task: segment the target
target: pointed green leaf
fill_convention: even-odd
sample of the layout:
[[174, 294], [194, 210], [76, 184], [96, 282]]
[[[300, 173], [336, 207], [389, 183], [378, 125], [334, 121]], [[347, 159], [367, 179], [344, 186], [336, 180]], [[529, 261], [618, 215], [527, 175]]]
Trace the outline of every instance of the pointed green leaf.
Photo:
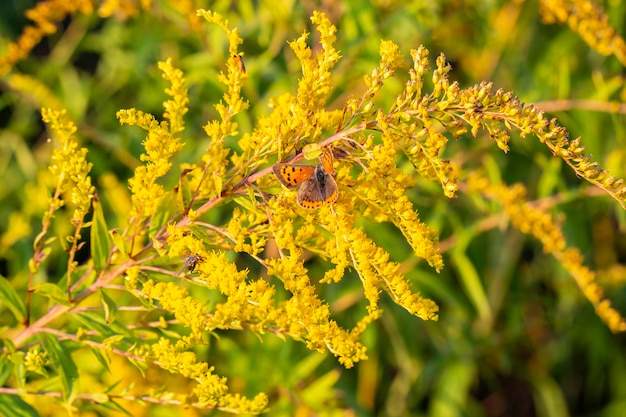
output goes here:
[[114, 321], [117, 311], [117, 306], [113, 300], [103, 291], [101, 291], [103, 306], [104, 306], [105, 318], [106, 323], [110, 323]]
[[301, 391], [300, 394], [305, 403], [313, 404], [318, 403], [326, 403], [326, 401], [332, 400], [337, 395], [333, 388], [341, 376], [340, 371], [336, 369], [328, 372], [320, 377], [318, 377], [308, 386]]
[[95, 393], [91, 395], [91, 399], [97, 403], [102, 404], [107, 403], [109, 400], [110, 402], [110, 397], [106, 394], [102, 393]]
[[24, 362], [25, 353], [20, 351], [14, 353], [10, 356], [10, 360], [13, 366], [13, 375], [14, 379], [17, 383], [17, 384], [21, 389], [25, 389], [26, 383], [26, 368]]
[[18, 322], [23, 322], [24, 320], [26, 310], [24, 302], [22, 298], [18, 294], [9, 281], [4, 277], [0, 275], [0, 308], [6, 306], [13, 314]]
[[[26, 387], [26, 367], [24, 364], [24, 357], [26, 353], [15, 350], [15, 346], [9, 340], [5, 339], [1, 342], [9, 353], [11, 354], [4, 356], [11, 364], [4, 364], [3, 367], [10, 368], [12, 373], [7, 376], [13, 376], [13, 379], [17, 382], [17, 386], [23, 389]], [[4, 380], [4, 373], [9, 371], [6, 369], [2, 371]]]
[[108, 233], [108, 229], [101, 205], [96, 193], [93, 200], [93, 215], [90, 234], [91, 244], [91, 254], [94, 264], [94, 268], [98, 271], [102, 270], [107, 264], [112, 244], [110, 237]]
[[91, 330], [94, 330], [105, 337], [111, 337], [119, 334], [131, 337], [132, 333], [127, 327], [123, 326], [116, 322], [106, 323], [102, 315], [91, 312], [84, 312], [74, 316], [81, 324]]
[[123, 237], [119, 232], [119, 231], [114, 229], [109, 232], [112, 240], [118, 252], [122, 257], [119, 261], [123, 261], [128, 259], [128, 252], [126, 246], [126, 242]]
[[132, 414], [130, 413], [121, 406], [114, 401], [109, 398], [109, 401], [106, 402], [98, 405], [103, 408], [106, 409], [120, 413], [123, 413], [127, 415], [132, 417]]
[[16, 395], [0, 394], [0, 415], [4, 417], [39, 417], [39, 415], [35, 409]]
[[122, 335], [116, 335], [112, 336], [103, 340], [102, 343], [103, 344], [109, 346], [113, 346], [117, 343], [121, 342], [124, 338], [124, 336]]
[[190, 207], [192, 195], [187, 174], [192, 170], [186, 169], [181, 172], [179, 179], [179, 182], [177, 192], [177, 207], [180, 213], [187, 213]]
[[9, 359], [5, 353], [0, 358], [0, 386], [4, 386], [5, 383], [12, 374], [14, 368], [14, 364]]
[[135, 365], [136, 368], [141, 372], [143, 377], [145, 378], [146, 374], [145, 372], [148, 367], [145, 362], [141, 361], [138, 361], [131, 357], [128, 358], [128, 359], [131, 364]]
[[173, 193], [169, 193], [164, 196], [161, 199], [157, 210], [150, 220], [150, 224], [148, 232], [149, 237], [152, 238], [157, 234], [168, 221], [170, 218], [171, 209], [174, 202], [174, 197]]
[[63, 397], [67, 400], [73, 396], [75, 384], [78, 378], [78, 373], [77, 368], [70, 354], [62, 343], [57, 340], [54, 336], [45, 333], [41, 333], [40, 336], [48, 355], [54, 364], [58, 372], [62, 386]]
[[103, 368], [110, 372], [109, 365], [109, 361], [107, 356], [106, 358], [98, 348], [92, 347], [91, 350], [94, 355]]
[[51, 299], [63, 305], [69, 305], [67, 292], [57, 285], [49, 282], [45, 282], [37, 284], [32, 288], [34, 292], [41, 295]]

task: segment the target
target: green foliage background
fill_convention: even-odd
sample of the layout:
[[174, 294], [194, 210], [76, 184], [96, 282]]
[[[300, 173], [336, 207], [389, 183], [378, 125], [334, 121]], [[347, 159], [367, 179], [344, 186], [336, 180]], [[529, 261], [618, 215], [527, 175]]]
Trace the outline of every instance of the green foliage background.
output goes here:
[[[626, 407], [626, 340], [623, 334], [611, 334], [568, 274], [532, 240], [501, 221], [498, 207], [477, 206], [467, 194], [450, 201], [435, 184], [419, 181], [411, 197], [424, 222], [439, 230], [446, 267], [439, 275], [417, 260], [396, 230], [382, 225], [363, 224], [379, 245], [391, 249], [393, 260], [401, 263], [414, 288], [440, 305], [439, 322], [422, 322], [387, 299], [384, 316], [365, 336], [369, 359], [346, 371], [332, 356], [312, 353], [296, 342], [266, 335], [262, 341], [252, 334], [224, 337], [207, 351], [206, 360], [243, 393], [268, 392], [272, 415], [447, 416], [614, 416]], [[243, 91], [252, 108], [236, 117], [242, 132], [251, 130], [257, 116], [269, 113], [268, 98], [294, 91], [300, 73], [287, 42], [312, 29], [309, 18], [314, 10], [324, 11], [338, 29], [338, 48], [344, 57], [334, 71], [335, 101], [339, 107], [348, 95], [363, 91], [362, 77], [377, 65], [380, 39], [393, 40], [405, 52], [424, 44], [435, 58], [442, 51], [454, 67], [451, 77], [464, 87], [486, 80], [552, 112], [574, 137], [581, 136], [587, 152], [618, 177], [625, 177], [626, 122], [623, 111], [606, 111], [606, 103], [625, 101], [624, 67], [617, 59], [596, 53], [568, 27], [542, 24], [537, 1], [371, 1], [325, 2], [265, 1], [196, 1], [193, 6], [218, 11], [240, 30], [248, 81]], [[109, 227], [116, 227], [114, 181], [124, 186], [140, 160], [142, 132], [121, 126], [115, 116], [118, 109], [134, 107], [161, 115], [165, 84], [155, 64], [170, 55], [189, 81], [190, 111], [186, 117], [185, 146], [176, 162], [197, 161], [208, 142], [201, 126], [217, 116], [212, 105], [221, 99], [222, 86], [215, 80], [229, 54], [222, 30], [205, 22], [195, 31], [170, 1], [155, 1], [150, 9], [126, 19], [76, 15], [64, 20], [60, 31], [44, 40], [17, 68], [45, 85], [79, 124], [79, 137], [88, 149], [95, 186], [109, 191], [101, 196]], [[449, 146], [450, 157], [471, 161], [507, 183], [524, 182], [533, 201], [557, 195], [554, 211], [565, 214], [563, 226], [569, 244], [581, 249], [587, 265], [598, 272], [600, 281], [617, 310], [626, 314], [626, 268], [626, 223], [624, 213], [612, 198], [588, 191], [590, 187], [534, 138], [512, 138], [511, 151], [505, 155], [484, 137], [468, 137]], [[47, 203], [37, 189], [39, 173], [48, 167], [51, 149], [40, 115], [41, 97], [14, 90], [5, 80], [0, 80], [0, 235], [0, 271], [23, 295], [28, 277], [28, 263]], [[353, 326], [357, 307], [363, 308], [358, 284], [326, 288], [338, 323]], [[30, 2], [14, 1], [0, 4], [0, 35], [3, 43], [16, 39], [27, 21], [22, 17]], [[30, 228], [15, 239], [4, 234], [13, 213], [22, 212]], [[626, 20], [625, 2], [617, 1], [604, 4], [611, 23], [619, 29]], [[46, 263], [47, 277], [59, 277], [65, 269], [63, 251], [58, 247]], [[18, 325], [0, 304], [0, 329], [8, 334]], [[133, 408], [132, 415], [171, 415], [171, 408]], [[405, 78], [389, 82], [390, 107]], [[228, 206], [212, 211], [217, 220]], [[173, 187], [178, 177], [170, 176], [168, 186]], [[246, 258], [236, 259], [240, 267], [246, 266]]]

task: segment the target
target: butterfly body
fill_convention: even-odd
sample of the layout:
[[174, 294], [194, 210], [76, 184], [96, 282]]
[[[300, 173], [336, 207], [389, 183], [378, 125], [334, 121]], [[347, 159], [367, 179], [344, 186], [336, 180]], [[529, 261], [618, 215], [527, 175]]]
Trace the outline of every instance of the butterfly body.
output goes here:
[[297, 196], [297, 199], [300, 206], [307, 209], [313, 209], [335, 202], [338, 196], [338, 189], [337, 184], [331, 173], [335, 173], [332, 167], [332, 160], [325, 156], [316, 166], [292, 164], [276, 164], [273, 168], [274, 173], [281, 183], [290, 189], [300, 186]]

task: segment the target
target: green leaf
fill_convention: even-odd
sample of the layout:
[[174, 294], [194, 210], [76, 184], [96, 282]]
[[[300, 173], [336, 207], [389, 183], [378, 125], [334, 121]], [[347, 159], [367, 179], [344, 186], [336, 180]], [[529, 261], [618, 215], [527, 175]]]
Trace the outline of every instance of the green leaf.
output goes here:
[[152, 238], [157, 234], [168, 221], [170, 218], [170, 210], [174, 202], [172, 201], [174, 197], [173, 193], [169, 193], [162, 197], [157, 210], [150, 220], [150, 224], [148, 232], [148, 236]]
[[116, 322], [107, 323], [101, 315], [90, 312], [84, 312], [73, 316], [83, 325], [89, 329], [94, 330], [106, 338], [120, 334], [128, 337], [132, 337], [132, 333], [127, 327], [123, 326]]
[[91, 395], [91, 399], [97, 403], [102, 404], [106, 403], [110, 401], [110, 397], [106, 394], [102, 393], [95, 393]]
[[130, 363], [134, 365], [142, 374], [142, 375], [145, 379], [146, 374], [145, 371], [146, 371], [148, 367], [146, 363], [142, 361], [138, 361], [131, 357], [128, 358], [128, 359]]
[[117, 311], [117, 306], [113, 300], [103, 291], [101, 291], [102, 299], [105, 315], [105, 319], [106, 323], [110, 323], [114, 321]]
[[4, 417], [38, 417], [39, 415], [35, 409], [16, 395], [0, 394], [0, 415]]
[[127, 260], [128, 258], [128, 252], [126, 248], [126, 243], [123, 236], [116, 230], [112, 230], [109, 232], [113, 242], [119, 253], [122, 256], [121, 261]]
[[567, 401], [564, 395], [562, 388], [552, 376], [541, 371], [535, 371], [531, 376], [530, 381], [534, 389], [534, 394], [535, 406], [540, 416], [557, 416], [555, 415], [565, 416], [569, 415], [568, 410]]
[[186, 169], [181, 172], [179, 179], [179, 183], [177, 189], [177, 207], [180, 213], [187, 213], [190, 207], [192, 195], [187, 174], [193, 170], [189, 169]]
[[91, 242], [91, 254], [94, 264], [95, 269], [99, 271], [106, 267], [111, 249], [112, 245], [111, 239], [108, 233], [108, 229], [101, 205], [96, 193], [93, 200], [93, 210], [94, 208], [90, 234]]
[[299, 380], [309, 378], [313, 375], [315, 370], [320, 366], [327, 357], [327, 355], [316, 352], [308, 355], [306, 358], [299, 361], [298, 365], [293, 368], [292, 373], [294, 380]]
[[452, 252], [452, 264], [458, 271], [461, 278], [461, 282], [468, 297], [472, 303], [480, 318], [480, 319], [490, 323], [493, 318], [493, 313], [491, 309], [484, 285], [480, 278], [480, 274], [465, 251], [470, 242], [474, 236], [473, 230], [468, 230], [458, 235], [457, 245]]
[[26, 368], [24, 362], [25, 353], [20, 351], [14, 353], [10, 356], [10, 360], [13, 366], [13, 377], [17, 384], [20, 388], [25, 389], [26, 383]]
[[14, 364], [9, 359], [5, 353], [0, 358], [0, 386], [4, 386], [5, 383], [12, 374], [14, 368]]
[[106, 409], [113, 411], [126, 414], [127, 415], [132, 417], [132, 414], [130, 413], [121, 406], [114, 401], [109, 398], [109, 401], [99, 404], [100, 407]]
[[312, 383], [301, 391], [300, 394], [305, 404], [323, 404], [336, 398], [337, 394], [333, 388], [339, 379], [341, 375], [340, 371], [338, 369], [334, 369], [321, 376], [317, 377]]
[[25, 317], [26, 311], [25, 305], [23, 299], [19, 296], [17, 292], [6, 278], [0, 275], [0, 308], [4, 303], [8, 309], [12, 312], [15, 317], [19, 322], [23, 322]]
[[122, 335], [115, 335], [113, 336], [112, 336], [103, 340], [102, 343], [105, 345], [112, 346], [124, 340], [124, 336]]
[[75, 384], [78, 378], [78, 373], [77, 368], [71, 356], [63, 344], [57, 340], [54, 336], [46, 333], [41, 333], [40, 336], [48, 355], [54, 364], [58, 372], [62, 386], [63, 397], [66, 400], [72, 397], [73, 395]]
[[98, 348], [92, 347], [91, 350], [94, 355], [98, 361], [103, 367], [105, 369], [110, 372], [109, 365], [109, 360], [102, 353]]
[[45, 282], [37, 284], [32, 288], [33, 292], [37, 293], [58, 302], [63, 305], [69, 305], [68, 298], [66, 291], [57, 285], [49, 282]]
[[477, 371], [475, 362], [454, 359], [448, 361], [443, 367], [430, 404], [431, 409], [430, 416], [463, 416], [468, 407], [468, 400], [469, 394], [472, 388], [472, 384], [475, 380]]

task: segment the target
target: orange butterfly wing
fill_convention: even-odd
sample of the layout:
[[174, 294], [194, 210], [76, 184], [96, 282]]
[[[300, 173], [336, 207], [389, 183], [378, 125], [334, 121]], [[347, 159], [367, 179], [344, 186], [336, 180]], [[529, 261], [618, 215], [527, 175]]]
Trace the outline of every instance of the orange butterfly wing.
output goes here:
[[293, 188], [301, 184], [313, 175], [315, 168], [314, 166], [306, 165], [282, 164], [277, 164], [273, 166], [273, 171], [275, 175], [282, 184], [288, 188]]
[[322, 165], [324, 169], [328, 174], [333, 175], [335, 174], [334, 165], [333, 167], [334, 160], [334, 156], [332, 151], [330, 148], [326, 148], [320, 160], [320, 162]]
[[338, 186], [332, 175], [336, 172], [333, 167], [334, 157], [332, 151], [327, 147], [316, 166], [292, 164], [275, 164], [272, 169], [275, 175], [282, 184], [288, 188], [293, 188], [301, 186], [298, 191], [297, 198], [299, 205], [306, 209], [315, 209], [324, 205], [335, 202], [338, 197]]

